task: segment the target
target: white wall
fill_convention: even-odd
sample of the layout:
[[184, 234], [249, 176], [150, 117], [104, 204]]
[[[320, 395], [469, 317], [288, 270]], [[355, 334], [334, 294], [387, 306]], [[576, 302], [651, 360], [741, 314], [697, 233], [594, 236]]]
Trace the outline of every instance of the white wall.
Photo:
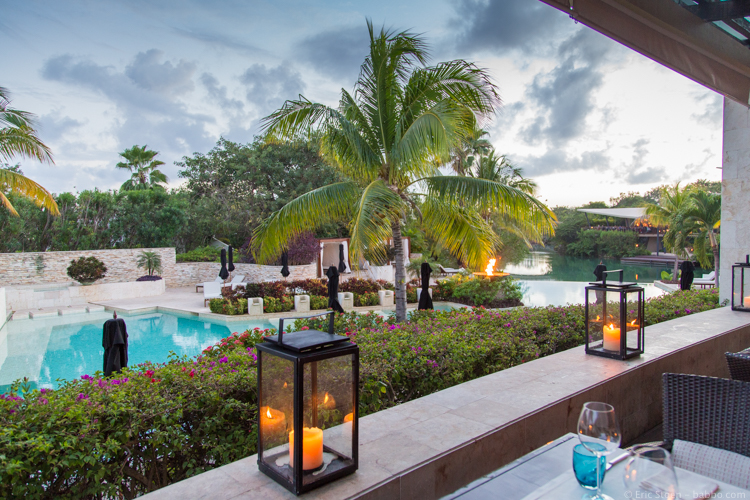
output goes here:
[[725, 97], [724, 108], [722, 174], [722, 204], [720, 262], [720, 300], [731, 299], [731, 264], [745, 260], [745, 255], [750, 254], [750, 109]]
[[8, 311], [6, 305], [6, 292], [5, 288], [0, 288], [0, 328], [5, 323]]

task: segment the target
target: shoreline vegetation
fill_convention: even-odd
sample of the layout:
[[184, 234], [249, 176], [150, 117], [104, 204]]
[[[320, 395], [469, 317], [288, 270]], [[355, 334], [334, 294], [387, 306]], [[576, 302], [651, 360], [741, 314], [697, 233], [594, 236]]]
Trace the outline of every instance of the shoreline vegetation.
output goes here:
[[[99, 372], [66, 382], [57, 390], [28, 390], [28, 383], [17, 381], [10, 392], [0, 396], [0, 497], [51, 498], [131, 498], [256, 453], [256, 344], [275, 331], [258, 329], [230, 335], [195, 358], [171, 356], [167, 363], [136, 365], [109, 379]], [[339, 314], [335, 321], [336, 332], [347, 336], [361, 348], [360, 413], [365, 415], [492, 373], [583, 344], [584, 337], [583, 305], [570, 305], [562, 307], [540, 307], [498, 311], [482, 308], [411, 313], [408, 322], [398, 323], [375, 314]], [[648, 300], [645, 306], [646, 326], [719, 307], [718, 289], [678, 292]], [[313, 320], [297, 321], [293, 329], [317, 327]]]

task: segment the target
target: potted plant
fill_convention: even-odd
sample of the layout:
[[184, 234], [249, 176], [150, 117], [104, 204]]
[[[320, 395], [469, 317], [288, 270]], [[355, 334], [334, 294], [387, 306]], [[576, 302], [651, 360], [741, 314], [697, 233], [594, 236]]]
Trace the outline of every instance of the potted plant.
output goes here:
[[89, 285], [106, 276], [107, 268], [100, 260], [92, 256], [90, 257], [81, 257], [78, 259], [73, 259], [70, 265], [67, 269], [68, 276], [77, 281], [83, 285]]
[[163, 278], [153, 273], [160, 273], [162, 269], [162, 264], [160, 255], [158, 253], [151, 251], [143, 251], [139, 256], [137, 260], [137, 267], [146, 269], [147, 275], [140, 277], [135, 281], [155, 281], [160, 280]]

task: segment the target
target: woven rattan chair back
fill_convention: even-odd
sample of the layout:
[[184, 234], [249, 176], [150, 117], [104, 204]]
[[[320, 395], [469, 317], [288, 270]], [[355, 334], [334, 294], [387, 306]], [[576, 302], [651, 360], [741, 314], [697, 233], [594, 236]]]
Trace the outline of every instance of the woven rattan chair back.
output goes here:
[[726, 358], [731, 378], [735, 380], [750, 382], [750, 349], [736, 353], [725, 353]]
[[669, 448], [676, 439], [698, 443], [750, 456], [750, 383], [741, 381], [694, 375], [664, 373], [663, 378], [663, 426], [664, 440]]

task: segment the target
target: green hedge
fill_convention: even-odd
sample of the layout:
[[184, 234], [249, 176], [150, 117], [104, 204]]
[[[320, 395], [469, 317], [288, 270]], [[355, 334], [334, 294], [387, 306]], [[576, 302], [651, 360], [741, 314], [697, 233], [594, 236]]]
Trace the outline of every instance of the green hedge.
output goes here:
[[248, 314], [248, 299], [241, 298], [232, 300], [228, 299], [217, 299], [209, 299], [209, 308], [211, 312], [216, 314], [235, 315]]
[[176, 254], [176, 262], [220, 262], [220, 249], [209, 246], [205, 247], [199, 247], [184, 253], [180, 253]]
[[[62, 385], [57, 391], [22, 391], [17, 383], [11, 394], [0, 396], [0, 498], [130, 498], [255, 453], [257, 404], [254, 344], [274, 330], [254, 330], [228, 337], [196, 358], [173, 358], [164, 365], [139, 365], [111, 380], [103, 380], [100, 372]], [[582, 305], [497, 311], [478, 308], [449, 311], [421, 311], [412, 313], [409, 321], [399, 325], [376, 314], [340, 314], [335, 317], [335, 332], [349, 336], [361, 348], [360, 413], [365, 415], [497, 371], [582, 344], [585, 330]], [[646, 301], [646, 325], [716, 308], [719, 304], [717, 289], [679, 292]], [[323, 319], [299, 320], [290, 329], [321, 328]]]
[[570, 255], [584, 257], [610, 257], [617, 258], [641, 255], [648, 255], [651, 253], [644, 247], [637, 246], [639, 238], [638, 234], [632, 231], [617, 231], [583, 230], [578, 235], [578, 240], [567, 245], [566, 249], [566, 253]]

